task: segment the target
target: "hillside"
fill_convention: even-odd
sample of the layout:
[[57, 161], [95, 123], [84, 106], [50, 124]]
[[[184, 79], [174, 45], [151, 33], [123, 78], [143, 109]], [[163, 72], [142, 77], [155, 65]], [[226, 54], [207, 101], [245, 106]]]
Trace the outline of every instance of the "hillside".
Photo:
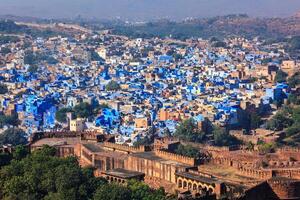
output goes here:
[[251, 18], [245, 15], [231, 15], [227, 16], [201, 19], [188, 20], [180, 22], [171, 22], [166, 20], [141, 24], [121, 24], [113, 25], [110, 27], [115, 34], [122, 34], [133, 37], [143, 37], [164, 36], [162, 37], [170, 36], [181, 39], [192, 37], [197, 37], [208, 38], [213, 36], [222, 37], [230, 36], [234, 35], [248, 37], [248, 38], [259, 36], [265, 38], [276, 37], [274, 38], [290, 36], [300, 35], [300, 17], [295, 16], [287, 18]]

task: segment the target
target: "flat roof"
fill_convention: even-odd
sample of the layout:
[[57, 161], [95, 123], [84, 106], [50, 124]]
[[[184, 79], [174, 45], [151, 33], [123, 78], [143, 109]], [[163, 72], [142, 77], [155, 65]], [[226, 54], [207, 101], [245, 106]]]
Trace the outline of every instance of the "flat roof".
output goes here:
[[103, 174], [108, 175], [110, 175], [116, 177], [128, 179], [130, 178], [134, 178], [139, 176], [143, 176], [146, 174], [139, 172], [134, 171], [118, 168], [116, 169], [110, 170], [103, 172]]
[[92, 143], [82, 143], [82, 145], [90, 151], [94, 153], [101, 152], [103, 152], [103, 150], [99, 145]]
[[82, 145], [96, 156], [95, 159], [105, 156], [110, 157], [117, 159], [123, 159], [123, 160], [128, 157], [128, 154], [116, 151], [112, 151], [104, 149], [102, 148], [104, 147], [102, 143], [82, 143]]
[[81, 139], [74, 137], [70, 138], [45, 138], [37, 140], [37, 141], [30, 145], [33, 147], [38, 147], [46, 145], [53, 146], [73, 146], [81, 141], [79, 140]]
[[230, 183], [247, 184], [247, 183], [260, 180], [254, 177], [249, 177], [241, 175], [237, 173], [236, 174], [236, 169], [233, 167], [226, 166], [222, 165], [208, 164], [204, 164], [206, 165], [202, 165], [198, 166], [198, 171], [205, 173], [210, 174], [213, 176], [217, 177], [219, 181], [222, 181], [227, 183], [229, 182]]
[[130, 154], [131, 156], [136, 157], [137, 157], [149, 160], [157, 161], [163, 163], [174, 165], [177, 165], [181, 167], [185, 167], [188, 168], [193, 166], [189, 165], [188, 165], [177, 161], [165, 159], [160, 157], [155, 154], [155, 152], [151, 151], [149, 152], [142, 152]]

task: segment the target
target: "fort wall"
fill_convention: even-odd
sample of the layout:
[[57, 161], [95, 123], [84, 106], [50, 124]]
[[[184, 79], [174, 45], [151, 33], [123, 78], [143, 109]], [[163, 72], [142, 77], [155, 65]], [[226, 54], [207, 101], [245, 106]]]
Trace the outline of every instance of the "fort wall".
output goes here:
[[280, 199], [300, 199], [300, 189], [299, 191], [300, 185], [300, 181], [289, 180], [285, 179], [270, 179], [272, 180], [268, 180], [267, 182], [274, 192], [279, 198]]
[[186, 171], [186, 167], [185, 167], [181, 165], [170, 164], [169, 162], [161, 162], [161, 160], [146, 158], [135, 156], [133, 154], [128, 156], [128, 157], [125, 161], [125, 169], [144, 173], [145, 175], [146, 176], [155, 178], [159, 179], [173, 183], [176, 183], [175, 173], [179, 171]]
[[[284, 177], [289, 178], [300, 179], [300, 169], [298, 168], [289, 168], [287, 167], [291, 165], [286, 165], [280, 168], [266, 168], [264, 169], [260, 168], [258, 169], [254, 167], [256, 166], [247, 166], [246, 164], [239, 161], [228, 158], [215, 158], [210, 161], [214, 164], [223, 165], [236, 168], [236, 173], [237, 173], [244, 176], [250, 177], [254, 177], [258, 179], [265, 180], [269, 179], [273, 177]], [[289, 162], [287, 162], [287, 164], [292, 164]]]
[[148, 148], [145, 146], [133, 147], [125, 145], [117, 144], [116, 143], [104, 142], [103, 144], [104, 148], [108, 150], [117, 151], [125, 153], [131, 153], [144, 152], [148, 151]]
[[169, 160], [171, 160], [188, 165], [192, 166], [196, 166], [196, 159], [190, 157], [179, 155], [174, 153], [170, 153], [162, 150], [155, 150], [155, 155], [162, 158]]

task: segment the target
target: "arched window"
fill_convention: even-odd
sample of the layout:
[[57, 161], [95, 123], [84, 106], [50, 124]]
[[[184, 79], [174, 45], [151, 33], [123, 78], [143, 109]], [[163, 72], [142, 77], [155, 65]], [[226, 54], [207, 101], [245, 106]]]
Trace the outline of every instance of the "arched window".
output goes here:
[[183, 188], [187, 188], [187, 182], [185, 181], [183, 181]]

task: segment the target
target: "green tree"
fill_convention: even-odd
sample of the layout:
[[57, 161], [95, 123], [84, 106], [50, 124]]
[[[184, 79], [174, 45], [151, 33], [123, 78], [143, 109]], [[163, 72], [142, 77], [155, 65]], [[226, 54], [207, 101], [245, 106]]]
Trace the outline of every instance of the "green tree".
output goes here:
[[1, 83], [0, 84], [0, 94], [4, 94], [8, 93], [8, 89], [6, 85]]
[[255, 112], [256, 113], [251, 113], [250, 116], [250, 125], [251, 129], [255, 129], [259, 128], [262, 123], [262, 120], [260, 115], [259, 115]]
[[115, 184], [108, 184], [106, 179], [94, 177], [94, 168], [81, 168], [76, 158], [74, 157], [62, 158], [56, 157], [56, 151], [55, 147], [45, 146], [41, 149], [35, 151], [25, 156], [23, 147], [17, 147], [18, 151], [17, 156], [15, 153], [13, 158], [10, 154], [0, 154], [0, 199], [29, 199], [60, 200], [88, 200], [92, 199], [97, 200], [105, 200], [109, 199], [116, 200], [167, 200], [166, 195], [163, 189], [153, 190], [148, 186], [143, 183], [135, 181], [129, 181], [128, 186], [124, 186]]
[[174, 136], [180, 139], [181, 139], [194, 142], [203, 142], [205, 135], [205, 133], [200, 131], [194, 119], [190, 118], [182, 122], [176, 129]]
[[271, 143], [266, 143], [262, 142], [259, 146], [258, 148], [260, 153], [262, 154], [273, 153], [275, 151], [276, 145], [277, 144]]
[[291, 77], [288, 79], [288, 83], [289, 87], [294, 88], [299, 85], [300, 85], [300, 73], [298, 72], [296, 73]]
[[54, 65], [58, 63], [59, 61], [52, 56], [48, 56], [45, 60], [48, 64]]
[[0, 38], [0, 45], [6, 44], [9, 43], [14, 43], [20, 41], [18, 37], [14, 36], [7, 36], [1, 35]]
[[79, 104], [74, 107], [73, 110], [77, 118], [88, 118], [92, 116], [93, 116], [93, 110], [92, 106], [89, 103], [83, 102]]
[[52, 147], [46, 146], [40, 150], [38, 150], [20, 160], [14, 160], [8, 165], [1, 168], [0, 175], [0, 183], [1, 199], [50, 199], [54, 198], [64, 200], [78, 200], [85, 199], [87, 200], [92, 198], [95, 191], [95, 188], [100, 186], [100, 181], [89, 173], [83, 171], [80, 167], [76, 158], [71, 157], [67, 158], [59, 158], [55, 156], [56, 149]]
[[0, 135], [0, 145], [11, 144], [15, 146], [24, 144], [23, 145], [27, 143], [26, 134], [23, 130], [15, 128], [10, 128], [6, 130], [1, 134]]
[[67, 122], [67, 113], [69, 112], [73, 112], [71, 108], [62, 108], [58, 110], [55, 114], [55, 118], [58, 122], [65, 123]]
[[33, 65], [37, 64], [37, 59], [32, 51], [26, 51], [24, 57], [24, 64]]
[[106, 184], [97, 189], [96, 191], [93, 199], [96, 200], [131, 200], [131, 195], [130, 190], [125, 187], [113, 184]]
[[275, 82], [282, 83], [282, 82], [286, 82], [286, 81], [288, 74], [287, 74], [281, 70], [278, 70], [275, 77]]
[[212, 47], [221, 47], [225, 48], [227, 45], [225, 42], [219, 41], [214, 42], [212, 43]]
[[286, 129], [286, 135], [289, 137], [293, 136], [300, 133], [300, 124], [295, 125], [291, 126]]
[[300, 106], [296, 106], [298, 107], [294, 107], [292, 111], [292, 119], [295, 124], [299, 124], [300, 126]]
[[299, 50], [300, 48], [300, 36], [295, 36], [291, 38], [290, 43], [290, 48], [293, 50]]
[[38, 71], [38, 66], [36, 65], [30, 65], [27, 71], [31, 73], [37, 73]]
[[241, 143], [237, 138], [233, 136], [228, 133], [225, 128], [220, 128], [222, 127], [215, 126], [213, 132], [214, 140], [214, 144], [217, 146], [226, 146], [237, 145]]
[[242, 129], [246, 130], [247, 134], [249, 132], [251, 128], [251, 124], [250, 113], [245, 110], [241, 109], [238, 109], [238, 120], [239, 124]]
[[299, 95], [293, 94], [289, 94], [288, 98], [288, 102], [289, 104], [300, 105], [300, 100]]
[[152, 137], [150, 136], [146, 136], [140, 139], [135, 142], [134, 141], [134, 146], [137, 147], [143, 145], [151, 145], [153, 142], [154, 141]]
[[2, 167], [9, 164], [12, 159], [12, 156], [10, 154], [6, 153], [0, 153], [0, 170], [1, 168]]
[[17, 145], [19, 146], [16, 146], [14, 150], [12, 156], [13, 154], [13, 158], [17, 160], [21, 160], [26, 157], [29, 153], [29, 152], [28, 148], [22, 145]]
[[187, 146], [180, 144], [175, 151], [177, 154], [190, 157], [197, 158], [201, 157], [202, 154], [201, 153], [199, 150], [200, 149], [194, 148], [194, 147], [190, 145], [185, 145]]
[[246, 146], [247, 150], [251, 150], [250, 151], [254, 150], [254, 144], [250, 141], [251, 142], [247, 142]]
[[6, 47], [2, 47], [0, 51], [0, 53], [4, 55], [7, 54], [11, 53], [11, 49]]
[[130, 180], [128, 183], [128, 187], [131, 193], [131, 200], [166, 200], [167, 198], [164, 189], [160, 188], [161, 189], [155, 190], [151, 189], [149, 186], [144, 183], [136, 181], [137, 180]]
[[112, 81], [109, 82], [106, 86], [106, 90], [109, 91], [115, 91], [120, 90], [120, 86], [117, 82], [112, 80]]
[[18, 115], [16, 114], [15, 114], [8, 116], [4, 115], [0, 115], [0, 128], [4, 126], [5, 125], [18, 126], [20, 122], [18, 119]]
[[288, 113], [287, 113], [283, 111], [278, 111], [266, 124], [266, 128], [270, 130], [279, 131], [292, 125], [293, 124], [293, 120], [289, 117]]
[[94, 61], [102, 61], [103, 63], [104, 59], [101, 58], [97, 52], [93, 51], [91, 51], [91, 60]]

